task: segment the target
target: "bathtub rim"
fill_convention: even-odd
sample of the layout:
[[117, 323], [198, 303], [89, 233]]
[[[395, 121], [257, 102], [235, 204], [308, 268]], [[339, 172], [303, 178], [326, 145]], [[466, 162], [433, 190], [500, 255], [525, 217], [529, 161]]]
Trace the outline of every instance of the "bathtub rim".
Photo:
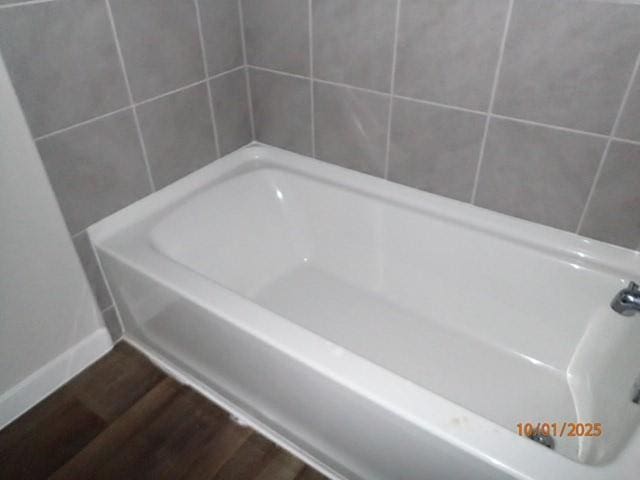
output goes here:
[[[392, 402], [379, 402], [375, 396], [366, 395], [367, 398], [438, 436], [449, 443], [517, 478], [536, 479], [537, 467], [541, 463], [550, 466], [546, 478], [565, 478], [569, 475], [579, 475], [583, 478], [603, 478], [598, 475], [614, 475], [618, 478], [632, 478], [634, 462], [630, 452], [640, 452], [640, 435], [637, 430], [617, 456], [610, 463], [595, 465], [581, 464], [541, 448], [525, 439], [516, 443], [521, 445], [508, 454], [498, 444], [504, 446], [517, 440], [513, 432], [446, 399], [412, 384], [432, 397], [436, 408], [446, 406], [445, 410], [463, 412], [479, 430], [494, 427], [504, 431], [494, 446], [493, 453], [486, 453], [487, 438], [480, 435], [463, 435], [445, 432], [434, 423], [415, 422], [416, 417], [388, 407]], [[291, 169], [289, 162], [302, 156], [282, 150], [257, 144], [252, 144], [214, 163], [156, 193], [122, 210], [89, 228], [91, 239], [99, 248], [109, 254], [115, 254], [106, 245], [113, 236], [143, 219], [147, 220], [163, 213], [226, 173], [232, 172], [239, 165], [247, 162], [264, 160]], [[509, 238], [538, 233], [544, 228], [544, 241], [552, 252], [609, 268], [616, 272], [630, 272], [629, 264], [636, 267], [640, 259], [639, 253], [540, 225], [482, 209], [478, 223], [484, 221], [503, 229], [512, 229]], [[389, 189], [385, 194], [394, 195], [402, 201], [404, 197], [418, 199], [415, 203], [434, 202], [433, 209], [446, 208], [448, 214], [461, 212], [466, 216], [478, 217], [479, 210], [470, 205], [436, 196], [369, 176], [364, 189], [380, 197], [376, 190], [381, 187]], [[310, 170], [344, 185], [343, 177], [361, 188], [362, 174], [305, 157], [305, 168], [293, 168], [293, 170]], [[405, 382], [410, 382], [358, 356], [362, 361]], [[216, 309], [215, 313], [232, 322], [223, 312]], [[291, 324], [288, 320], [269, 312], [273, 316]], [[556, 247], [559, 240], [564, 248]], [[529, 246], [533, 241], [524, 239]], [[211, 309], [206, 303], [200, 306]], [[535, 245], [541, 238], [536, 237]]]

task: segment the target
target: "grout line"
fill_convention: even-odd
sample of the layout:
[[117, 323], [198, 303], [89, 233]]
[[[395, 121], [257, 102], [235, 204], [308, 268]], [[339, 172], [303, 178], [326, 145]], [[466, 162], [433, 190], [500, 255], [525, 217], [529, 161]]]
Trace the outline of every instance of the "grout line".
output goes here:
[[109, 0], [105, 0], [108, 15], [120, 64], [124, 78], [126, 88], [129, 101], [133, 109], [133, 113], [134, 121], [140, 144], [147, 173], [148, 179], [152, 193], [156, 190], [152, 175], [147, 153], [146, 146], [143, 137], [137, 112], [136, 106], [134, 102], [131, 88], [119, 40], [111, 7]]
[[614, 137], [616, 136], [612, 137], [612, 141], [622, 142], [631, 144], [635, 145], [640, 146], [640, 141], [638, 140], [633, 140], [627, 139], [620, 137]]
[[227, 70], [208, 77], [206, 80], [212, 80], [217, 79], [223, 76], [237, 71], [245, 68], [245, 66], [244, 65], [241, 65], [237, 66]]
[[5, 9], [18, 7], [23, 6], [42, 4], [48, 3], [52, 3], [58, 0], [31, 0], [29, 1], [19, 2], [6, 4], [4, 5], [0, 5], [0, 10]]
[[611, 139], [616, 138], [615, 135], [616, 134], [623, 115], [636, 80], [640, 74], [639, 72], [640, 68], [640, 51], [639, 51], [631, 74], [621, 101], [621, 103], [614, 122], [610, 132]]
[[118, 109], [105, 114], [102, 114], [83, 121], [51, 132], [47, 133], [33, 139], [36, 142], [69, 130], [86, 125], [98, 120], [103, 119], [116, 114], [123, 112], [132, 108], [131, 104], [126, 106]]
[[604, 150], [595, 175], [577, 227], [575, 231], [577, 233], [581, 230], [594, 194], [598, 182], [602, 173], [605, 162], [612, 142], [615, 134], [618, 128], [626, 105], [636, 77], [640, 68], [640, 52], [639, 52], [636, 59], [631, 75], [629, 79], [620, 105]]
[[189, 84], [185, 85], [164, 93], [142, 100], [138, 102], [134, 102], [132, 105], [136, 107], [140, 106], [171, 95], [177, 93], [181, 92], [188, 89], [202, 84], [208, 81], [208, 77]]
[[242, 0], [237, 0], [238, 4], [238, 13], [240, 26], [241, 42], [245, 77], [246, 89], [248, 100], [251, 133], [252, 141], [256, 141], [256, 134], [253, 105], [253, 99], [249, 75], [249, 71], [247, 59], [247, 54], [245, 32], [244, 14], [243, 11]]
[[156, 190], [155, 182], [154, 182], [148, 158], [148, 155], [145, 142], [144, 141], [141, 128], [137, 111], [135, 104], [132, 110], [136, 129], [138, 136], [141, 148], [149, 182], [151, 188], [151, 192], [155, 192]]
[[475, 204], [480, 176], [480, 173], [484, 157], [489, 128], [493, 110], [499, 80], [509, 28], [513, 8], [514, 0], [509, 0], [503, 33], [501, 40], [498, 59], [494, 75], [487, 116], [485, 120], [483, 135], [481, 143], [480, 150], [470, 202], [471, 204]]
[[256, 133], [254, 117], [253, 103], [253, 99], [250, 81], [249, 74], [249, 68], [245, 66], [244, 69], [248, 103], [250, 119], [250, 123], [251, 135], [252, 141], [256, 141]]
[[[374, 94], [380, 96], [390, 96], [389, 93], [382, 92], [366, 88], [332, 81], [314, 78], [314, 82], [346, 88], [363, 92], [368, 93]], [[286, 75], [288, 73], [282, 72]]]
[[311, 136], [311, 144], [312, 158], [316, 158], [316, 142], [315, 119], [315, 110], [314, 87], [314, 71], [313, 40], [313, 13], [312, 15], [313, 0], [308, 0], [308, 19], [309, 41], [309, 52], [310, 92]]
[[393, 110], [394, 103], [395, 85], [396, 70], [398, 45], [401, 4], [401, 0], [396, 0], [396, 11], [394, 31], [394, 39], [392, 59], [390, 88], [389, 107], [387, 122], [386, 142], [384, 172], [384, 178], [388, 179], [390, 163], [391, 137], [391, 133]]
[[415, 102], [447, 109], [486, 116], [487, 112], [479, 110], [471, 109], [463, 107], [445, 104], [438, 102], [431, 101], [400, 95], [395, 94], [393, 95], [396, 99], [400, 99]]
[[576, 228], [574, 232], [578, 234], [582, 228], [588, 210], [595, 190], [597, 184], [601, 175], [604, 165], [607, 156], [610, 148], [611, 142], [611, 137], [607, 141], [600, 160], [589, 191], [585, 204], [583, 208]]
[[[313, 81], [316, 83], [321, 83], [360, 91], [375, 94], [381, 96], [388, 96], [391, 94], [362, 87], [321, 79], [314, 76]], [[311, 78], [306, 76], [275, 69], [260, 66], [250, 65], [248, 67], [255, 70], [269, 72], [269, 73], [278, 74], [295, 78], [304, 80], [308, 80]], [[422, 100], [415, 100], [423, 102]]]
[[195, 8], [199, 39], [201, 48], [201, 55], [205, 77], [207, 95], [210, 113], [210, 117], [212, 124], [212, 133], [214, 137], [214, 141], [217, 158], [221, 157], [219, 137], [213, 103], [213, 99], [211, 87], [211, 82], [209, 79], [208, 65], [206, 53], [206, 49], [204, 40], [201, 16], [199, 4], [199, 0], [193, 0]]
[[[253, 65], [248, 65], [250, 68], [255, 70], [268, 72], [271, 73], [284, 75], [304, 80], [308, 80], [311, 79], [307, 76], [292, 73], [274, 69]], [[316, 81], [320, 81], [319, 79]]]
[[210, 112], [210, 117], [212, 124], [212, 132], [214, 136], [214, 140], [217, 157], [219, 158], [222, 156], [221, 152], [219, 136], [216, 117], [214, 109], [212, 88], [211, 83], [208, 79], [206, 82], [206, 87], [207, 93]]
[[244, 29], [245, 29], [244, 20], [244, 16], [243, 9], [242, 0], [237, 0], [238, 8], [238, 20], [240, 24], [241, 44], [244, 65], [245, 67], [248, 65], [247, 58], [246, 41]]
[[569, 133], [573, 133], [578, 134], [585, 135], [597, 138], [605, 139], [609, 138], [609, 135], [579, 130], [561, 126], [545, 124], [540, 122], [533, 121], [494, 113], [490, 113], [492, 118], [508, 120], [511, 121], [528, 125], [549, 128]]

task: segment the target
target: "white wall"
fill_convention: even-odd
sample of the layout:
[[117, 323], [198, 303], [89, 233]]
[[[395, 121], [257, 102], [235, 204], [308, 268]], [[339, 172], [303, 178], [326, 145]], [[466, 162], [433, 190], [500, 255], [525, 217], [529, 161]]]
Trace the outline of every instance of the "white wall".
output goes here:
[[12, 419], [110, 348], [110, 341], [67, 231], [62, 217], [1, 57], [0, 58], [0, 426]]

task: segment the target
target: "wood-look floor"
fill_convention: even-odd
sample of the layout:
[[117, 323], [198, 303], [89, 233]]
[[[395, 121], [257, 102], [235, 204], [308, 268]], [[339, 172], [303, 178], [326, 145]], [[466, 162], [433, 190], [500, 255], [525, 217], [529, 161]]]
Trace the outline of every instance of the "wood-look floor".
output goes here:
[[281, 480], [321, 480], [326, 478], [257, 433], [230, 421], [228, 414], [191, 389], [168, 377], [128, 344], [121, 342], [111, 352], [0, 432], [0, 479], [98, 479]]

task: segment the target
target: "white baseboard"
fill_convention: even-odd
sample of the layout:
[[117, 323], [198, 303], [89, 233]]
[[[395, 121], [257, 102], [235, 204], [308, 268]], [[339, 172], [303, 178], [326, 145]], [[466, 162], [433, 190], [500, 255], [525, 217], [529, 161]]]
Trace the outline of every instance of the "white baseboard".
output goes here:
[[113, 343], [106, 329], [101, 328], [67, 350], [33, 373], [12, 388], [0, 395], [0, 428], [4, 427], [68, 381], [74, 376], [108, 352], [112, 349]]

